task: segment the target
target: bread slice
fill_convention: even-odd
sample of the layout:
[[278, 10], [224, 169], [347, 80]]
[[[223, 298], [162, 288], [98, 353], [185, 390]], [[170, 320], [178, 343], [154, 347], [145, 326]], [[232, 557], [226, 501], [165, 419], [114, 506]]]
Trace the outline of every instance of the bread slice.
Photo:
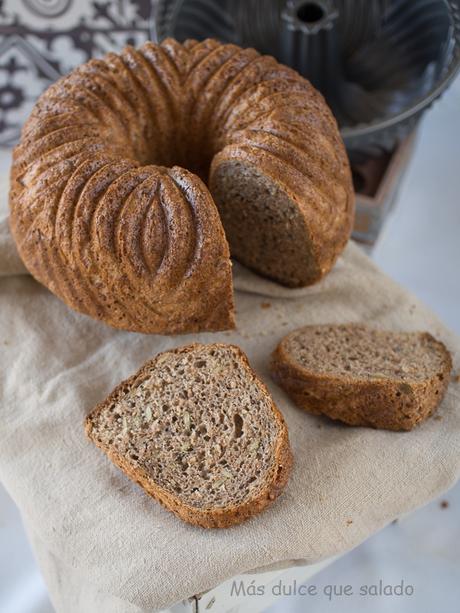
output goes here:
[[261, 511], [280, 494], [288, 479], [292, 463], [287, 427], [268, 391], [252, 370], [244, 353], [236, 346], [221, 344], [204, 345], [194, 344], [162, 353], [147, 363], [133, 376], [119, 385], [106, 400], [98, 405], [86, 419], [86, 434], [107, 456], [150, 495], [186, 522], [208, 528], [227, 527], [236, 524]]
[[394, 332], [372, 329], [361, 324], [309, 326], [296, 330], [284, 337], [273, 354], [271, 368], [273, 377], [298, 406], [314, 414], [322, 414], [353, 426], [367, 426], [392, 430], [409, 430], [432, 414], [440, 403], [446, 390], [452, 365], [450, 354], [442, 343], [426, 332], [414, 333]]

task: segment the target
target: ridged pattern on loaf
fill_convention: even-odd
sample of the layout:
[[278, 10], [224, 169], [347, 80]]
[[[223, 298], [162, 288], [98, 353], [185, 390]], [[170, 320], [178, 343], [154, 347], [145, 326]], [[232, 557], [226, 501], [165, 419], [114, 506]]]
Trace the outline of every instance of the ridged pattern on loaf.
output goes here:
[[209, 191], [197, 176], [205, 180], [212, 161], [211, 174], [222, 160], [241, 159], [258, 166], [293, 195], [307, 220], [311, 240], [322, 274], [329, 269], [348, 238], [352, 212], [351, 185], [346, 157], [335, 122], [319, 94], [295, 72], [252, 50], [211, 41], [178, 43], [170, 38], [159, 45], [148, 42], [138, 50], [128, 47], [121, 53], [88, 62], [54, 84], [40, 97], [23, 129], [22, 138], [14, 153], [10, 196], [11, 224], [21, 257], [33, 276], [75, 309], [119, 328], [143, 332], [171, 333], [223, 329], [233, 326], [230, 255], [219, 215]]

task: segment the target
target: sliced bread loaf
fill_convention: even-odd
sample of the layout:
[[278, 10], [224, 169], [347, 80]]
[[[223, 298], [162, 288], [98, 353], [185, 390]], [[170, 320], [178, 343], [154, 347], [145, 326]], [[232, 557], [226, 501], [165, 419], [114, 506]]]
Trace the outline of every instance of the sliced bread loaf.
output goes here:
[[147, 363], [133, 376], [119, 385], [108, 398], [94, 409], [86, 420], [86, 432], [89, 438], [108, 455], [111, 460], [158, 501], [185, 521], [204, 527], [226, 527], [236, 524], [261, 511], [280, 494], [288, 479], [292, 462], [287, 429], [283, 418], [264, 385], [253, 372], [244, 353], [236, 346], [220, 344], [205, 345], [195, 344], [162, 353]]
[[446, 390], [452, 365], [450, 354], [443, 344], [427, 333], [398, 333], [372, 329], [361, 324], [309, 326], [296, 330], [284, 337], [273, 354], [271, 368], [273, 378], [288, 394], [298, 406], [314, 414], [322, 414], [355, 426], [367, 426], [392, 430], [409, 430], [432, 414], [440, 403]]

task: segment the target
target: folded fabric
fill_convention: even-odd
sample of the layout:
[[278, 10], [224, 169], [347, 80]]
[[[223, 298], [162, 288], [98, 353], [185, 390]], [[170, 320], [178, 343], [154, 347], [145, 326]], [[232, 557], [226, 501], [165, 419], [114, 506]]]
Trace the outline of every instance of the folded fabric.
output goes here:
[[[438, 414], [411, 432], [398, 433], [349, 427], [301, 412], [269, 378], [268, 357], [282, 336], [298, 326], [332, 322], [361, 322], [393, 330], [427, 330], [444, 342], [452, 352], [455, 372], [460, 368], [460, 341], [419, 302], [380, 272], [358, 247], [351, 243], [331, 274], [318, 285], [300, 290], [288, 290], [235, 265], [237, 329], [229, 332], [168, 337], [142, 335], [115, 330], [72, 311], [24, 272], [3, 221], [0, 232], [0, 381], [0, 477], [22, 513], [57, 610], [72, 613], [147, 611], [163, 608], [250, 569], [302, 559], [310, 563], [349, 550], [395, 518], [429, 501], [455, 483], [460, 474], [460, 383], [452, 381]], [[294, 456], [294, 471], [284, 494], [264, 513], [239, 526], [212, 532], [185, 524], [148, 497], [84, 437], [83, 418], [121, 380], [136, 371], [143, 362], [160, 351], [194, 341], [236, 343], [248, 354], [251, 364], [268, 385], [287, 420]]]

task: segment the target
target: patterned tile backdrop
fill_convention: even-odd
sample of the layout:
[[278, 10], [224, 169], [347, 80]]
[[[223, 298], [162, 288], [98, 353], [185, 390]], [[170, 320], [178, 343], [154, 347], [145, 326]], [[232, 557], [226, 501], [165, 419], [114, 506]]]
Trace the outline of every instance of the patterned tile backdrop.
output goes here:
[[126, 44], [139, 45], [146, 39], [154, 37], [153, 16], [155, 0], [0, 0], [0, 147], [11, 146], [17, 141], [21, 127], [38, 95], [53, 81], [87, 59], [99, 56], [109, 51], [118, 50]]

